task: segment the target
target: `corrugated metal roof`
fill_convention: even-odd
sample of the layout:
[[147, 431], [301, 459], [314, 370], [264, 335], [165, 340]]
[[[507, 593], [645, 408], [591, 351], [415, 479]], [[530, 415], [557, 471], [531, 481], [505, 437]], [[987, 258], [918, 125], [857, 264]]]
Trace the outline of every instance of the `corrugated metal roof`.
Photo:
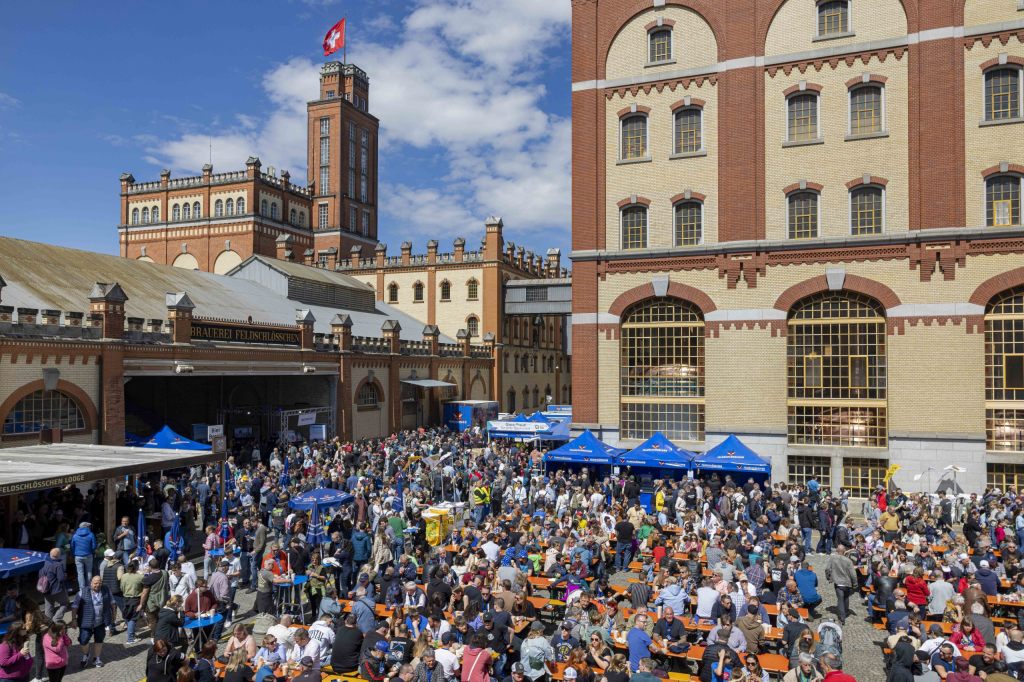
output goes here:
[[[381, 324], [388, 319], [400, 321], [402, 340], [421, 340], [424, 323], [381, 302], [376, 302], [376, 313], [311, 306], [286, 298], [253, 281], [126, 259], [120, 257], [0, 236], [0, 274], [7, 283], [0, 296], [3, 304], [18, 307], [85, 312], [89, 310], [88, 293], [96, 282], [117, 282], [127, 295], [126, 316], [150, 319], [167, 319], [165, 293], [185, 291], [195, 305], [195, 316], [244, 321], [250, 317], [257, 322], [290, 325], [295, 323], [295, 309], [310, 309], [316, 319], [315, 332], [330, 333], [330, 320], [338, 313], [350, 314], [353, 322], [352, 334], [359, 336], [381, 337]], [[442, 343], [456, 343], [453, 338], [441, 336]], [[339, 273], [324, 273], [349, 278]]]

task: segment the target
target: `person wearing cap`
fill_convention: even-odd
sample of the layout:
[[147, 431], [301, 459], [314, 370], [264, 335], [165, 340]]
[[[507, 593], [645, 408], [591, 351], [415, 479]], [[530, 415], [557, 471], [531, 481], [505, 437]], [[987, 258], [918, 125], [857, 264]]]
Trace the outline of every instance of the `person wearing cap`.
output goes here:
[[297, 661], [301, 671], [295, 676], [291, 678], [292, 682], [320, 682], [322, 678], [319, 667], [319, 659], [313, 656], [304, 656]]
[[[98, 573], [102, 579], [103, 585], [109, 589], [115, 606], [115, 614], [120, 611], [123, 619], [127, 617], [124, 600], [120, 584], [120, 579], [124, 572], [124, 565], [116, 556], [116, 552], [109, 548], [104, 551], [104, 558], [101, 562]], [[112, 623], [107, 632], [108, 636], [115, 634], [116, 623]]]
[[387, 676], [387, 666], [386, 657], [390, 648], [387, 641], [382, 639], [376, 642], [374, 646], [364, 655], [359, 665], [359, 672], [361, 677], [369, 682], [383, 682]]
[[494, 671], [496, 675], [503, 675], [507, 658], [507, 653], [512, 643], [512, 631], [504, 625], [498, 624], [495, 620], [493, 612], [488, 611], [482, 614], [482, 626], [477, 632], [483, 635], [487, 646], [499, 656], [494, 662]]
[[364, 639], [364, 635], [357, 626], [356, 617], [350, 613], [346, 615], [344, 620], [334, 633], [333, 643], [329, 652], [330, 665], [335, 674], [351, 674], [357, 671]]
[[382, 619], [375, 621], [374, 630], [365, 634], [360, 654], [362, 659], [369, 655], [373, 647], [380, 641], [387, 641], [389, 632], [391, 628], [388, 620]]
[[579, 646], [579, 641], [572, 634], [573, 624], [567, 621], [563, 621], [550, 639], [550, 643], [555, 653], [555, 660], [558, 662], [565, 662], [568, 658], [572, 650]]
[[87, 590], [93, 575], [93, 564], [95, 551], [97, 547], [96, 539], [91, 529], [91, 523], [83, 520], [70, 540], [70, 549], [75, 563], [80, 593]]
[[992, 570], [989, 560], [983, 559], [979, 562], [978, 569], [974, 575], [974, 579], [978, 582], [982, 590], [986, 596], [997, 596], [1000, 583], [999, 576]]
[[500, 682], [524, 682], [526, 678], [525, 667], [522, 662], [516, 662], [511, 666], [510, 675], [506, 677]]

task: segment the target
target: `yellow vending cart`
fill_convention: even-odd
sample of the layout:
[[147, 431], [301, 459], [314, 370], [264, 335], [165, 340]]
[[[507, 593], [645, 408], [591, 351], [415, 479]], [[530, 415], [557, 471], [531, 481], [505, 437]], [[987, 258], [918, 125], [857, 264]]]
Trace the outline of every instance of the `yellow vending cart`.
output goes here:
[[452, 529], [454, 521], [451, 508], [435, 507], [430, 507], [422, 513], [422, 517], [426, 525], [425, 532], [425, 536], [428, 543], [432, 546], [439, 546], [448, 536]]

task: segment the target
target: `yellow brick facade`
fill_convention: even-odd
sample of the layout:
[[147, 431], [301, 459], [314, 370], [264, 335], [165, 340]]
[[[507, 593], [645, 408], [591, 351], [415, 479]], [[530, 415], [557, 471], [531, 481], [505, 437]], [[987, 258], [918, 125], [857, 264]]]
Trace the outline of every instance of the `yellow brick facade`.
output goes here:
[[967, 0], [964, 5], [964, 25], [968, 27], [979, 26], [1021, 20], [1024, 16], [1024, 8], [1018, 0]]
[[[1, 353], [0, 361], [0, 405], [26, 385], [43, 379], [43, 368], [54, 368], [60, 371], [59, 379], [74, 385], [87, 395], [94, 407], [99, 404], [99, 368], [94, 358], [76, 358], [73, 365], [67, 356], [57, 357], [40, 353], [31, 357], [21, 353], [15, 356], [10, 353]], [[67, 442], [84, 443], [98, 443], [98, 432], [93, 430], [85, 432], [69, 434], [63, 439]], [[34, 434], [27, 439], [5, 437], [0, 439], [0, 447], [12, 447], [38, 442], [38, 434]]]
[[[388, 369], [384, 367], [367, 368], [363, 367], [354, 367], [351, 372], [352, 380], [349, 389], [352, 393], [352, 403], [353, 407], [352, 418], [353, 439], [374, 438], [387, 431], [389, 402], [392, 398], [388, 394]], [[356, 403], [356, 397], [358, 388], [368, 377], [371, 372], [382, 389], [381, 401], [376, 409], [360, 408]]]
[[788, 0], [775, 14], [768, 32], [764, 50], [765, 56], [781, 55], [804, 52], [825, 48], [839, 49], [869, 42], [901, 37], [907, 35], [907, 18], [900, 0], [858, 0], [850, 3], [849, 24], [851, 36], [823, 39], [818, 39], [818, 20], [815, 3], [802, 0]]
[[[716, 62], [718, 49], [712, 29], [702, 17], [691, 10], [676, 6], [666, 6], [649, 10], [637, 15], [624, 26], [609, 51], [606, 66], [606, 78], [611, 79], [625, 78], [641, 75], [647, 76], [687, 69], [697, 69], [710, 66]], [[676, 22], [672, 28], [672, 63], [647, 66], [649, 54], [647, 23], [656, 22], [659, 18]]]

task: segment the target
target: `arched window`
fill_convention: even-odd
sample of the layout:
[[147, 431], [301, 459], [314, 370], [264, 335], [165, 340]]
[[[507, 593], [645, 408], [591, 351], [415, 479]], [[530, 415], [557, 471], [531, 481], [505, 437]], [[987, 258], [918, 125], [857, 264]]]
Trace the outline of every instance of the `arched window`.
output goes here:
[[191, 207], [189, 203], [186, 202], [182, 204], [182, 220], [190, 220], [191, 216]]
[[985, 338], [986, 360], [985, 364], [986, 408], [986, 450], [1024, 452], [1024, 410], [1018, 408], [1024, 398], [1024, 287], [1019, 286], [996, 295], [987, 305], [985, 317]]
[[150, 212], [148, 207], [144, 207], [142, 210], [141, 220], [143, 224], [148, 224], [150, 221]]
[[877, 301], [862, 295], [844, 291], [830, 291], [802, 299], [790, 310], [787, 337], [788, 437], [791, 444], [855, 447], [885, 447], [887, 442], [886, 413], [887, 360], [885, 311]]
[[270, 205], [270, 217], [275, 220], [279, 218], [279, 208], [277, 202], [273, 201]]
[[388, 299], [389, 303], [398, 303], [398, 296], [399, 288], [397, 284], [393, 282], [388, 285]]
[[826, 0], [818, 3], [817, 12], [818, 19], [817, 26], [818, 37], [840, 36], [850, 32], [849, 15], [849, 0]]
[[651, 64], [670, 61], [672, 60], [672, 29], [665, 27], [650, 31], [648, 36], [649, 46], [649, 51], [648, 60]]
[[230, 198], [225, 201], [225, 214], [229, 216], [234, 215], [234, 201]]
[[687, 154], [700, 152], [702, 148], [702, 109], [694, 107], [679, 109], [674, 116], [674, 154]]
[[529, 370], [530, 357], [529, 354], [524, 354], [521, 359], [521, 371], [528, 372]]
[[805, 92], [790, 96], [787, 100], [787, 142], [800, 142], [819, 140], [818, 116], [819, 96], [813, 92]]
[[623, 208], [621, 212], [621, 249], [636, 249], [647, 248], [647, 207], [634, 205]]
[[423, 302], [424, 298], [424, 285], [420, 282], [416, 282], [413, 286], [413, 298], [414, 302]]
[[264, 198], [261, 202], [261, 209], [260, 213], [264, 216], [269, 216], [269, 202]]
[[507, 411], [511, 413], [516, 411], [516, 392], [514, 388], [510, 388], [507, 393]]
[[375, 383], [366, 380], [359, 388], [356, 398], [356, 406], [361, 409], [378, 409], [381, 399], [380, 393]]
[[298, 224], [301, 228], [306, 226], [306, 216], [304, 211], [299, 211], [298, 218]]
[[467, 282], [467, 300], [478, 300], [479, 286], [477, 280], [472, 279]]
[[994, 121], [1019, 118], [1021, 114], [1021, 77], [1022, 69], [1018, 65], [989, 69], [985, 74], [985, 120]]
[[849, 132], [851, 136], [879, 133], [883, 131], [883, 90], [880, 85], [870, 84], [853, 88], [849, 93], [850, 107], [850, 115]]
[[806, 191], [791, 193], [787, 199], [788, 209], [788, 239], [806, 239], [818, 237], [818, 225], [819, 221], [818, 208], [818, 193]]
[[194, 219], [200, 219], [202, 215], [201, 205], [198, 201], [193, 203], [192, 211]]
[[647, 115], [639, 114], [624, 117], [621, 121], [621, 141], [620, 158], [626, 160], [646, 158], [647, 152]]
[[222, 217], [224, 214], [224, 208], [222, 199], [216, 199], [214, 206], [214, 217]]
[[160, 207], [153, 207], [151, 217], [153, 223], [159, 222], [160, 218]]
[[693, 201], [684, 201], [677, 204], [674, 209], [674, 242], [676, 246], [694, 246], [702, 243], [703, 235], [702, 227], [703, 223], [702, 218], [703, 205], [699, 202]]
[[620, 340], [620, 438], [644, 440], [659, 430], [671, 439], [700, 441], [704, 439], [704, 321], [701, 311], [693, 304], [674, 298], [663, 297], [645, 300], [628, 309], [622, 317]]
[[86, 422], [82, 411], [76, 400], [62, 392], [55, 390], [49, 391], [40, 389], [20, 399], [4, 419], [3, 430], [4, 435], [38, 433], [45, 429], [54, 428], [70, 431], [86, 429]]
[[449, 280], [445, 280], [441, 282], [440, 289], [440, 301], [451, 301], [451, 284]]
[[475, 316], [470, 316], [466, 322], [466, 328], [468, 333], [470, 337], [474, 337], [479, 336], [479, 319]]
[[986, 224], [990, 227], [1000, 227], [1021, 225], [1021, 177], [1013, 175], [997, 175], [989, 178], [986, 182]]
[[534, 386], [533, 391], [533, 405], [535, 408], [540, 406], [540, 394], [538, 386]]
[[850, 227], [851, 235], [856, 236], [874, 234], [881, 234], [883, 230], [884, 210], [884, 191], [881, 187], [868, 185], [855, 188], [850, 192]]
[[131, 214], [131, 224], [135, 225], [139, 224], [139, 219], [140, 213], [138, 208], [133, 208]]
[[181, 210], [179, 204], [174, 204], [172, 208], [172, 221], [179, 221], [181, 218]]
[[243, 215], [245, 212], [245, 198], [239, 198], [236, 203], [236, 215]]

